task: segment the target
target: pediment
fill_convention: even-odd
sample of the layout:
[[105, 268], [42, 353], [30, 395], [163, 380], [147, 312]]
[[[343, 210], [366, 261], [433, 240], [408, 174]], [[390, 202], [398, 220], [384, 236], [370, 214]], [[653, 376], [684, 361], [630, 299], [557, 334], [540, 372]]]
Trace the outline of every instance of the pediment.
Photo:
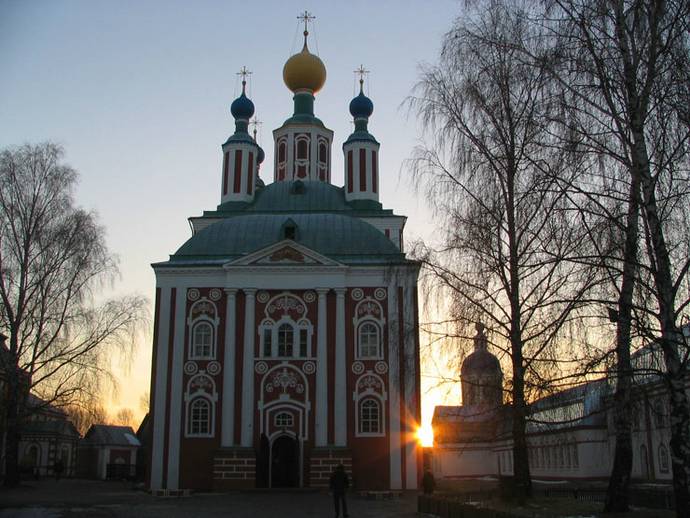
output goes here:
[[341, 266], [341, 264], [291, 240], [285, 240], [256, 251], [246, 256], [228, 263], [223, 267], [249, 266]]

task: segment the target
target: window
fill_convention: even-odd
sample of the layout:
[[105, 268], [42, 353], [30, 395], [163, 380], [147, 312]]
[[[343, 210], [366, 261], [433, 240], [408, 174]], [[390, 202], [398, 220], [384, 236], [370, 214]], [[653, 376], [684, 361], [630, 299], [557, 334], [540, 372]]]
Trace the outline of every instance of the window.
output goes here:
[[359, 356], [363, 358], [375, 358], [379, 357], [379, 329], [376, 324], [369, 322], [364, 322], [359, 329]]
[[300, 341], [300, 357], [308, 357], [308, 329], [300, 329], [299, 333]]
[[571, 454], [572, 464], [574, 468], [577, 468], [579, 464], [578, 451], [578, 445], [576, 444], [572, 444], [571, 447]]
[[660, 400], [656, 400], [653, 405], [653, 409], [652, 411], [654, 419], [655, 425], [657, 428], [661, 428], [665, 426], [665, 418], [663, 405]]
[[372, 398], [368, 398], [363, 400], [360, 405], [359, 432], [363, 434], [378, 434], [381, 432], [380, 419], [380, 405], [378, 401]]
[[264, 329], [263, 334], [263, 356], [268, 357], [272, 355], [272, 329]]
[[293, 354], [293, 328], [288, 324], [282, 324], [278, 330], [278, 356], [285, 357], [291, 357]]
[[296, 228], [293, 226], [286, 226], [284, 229], [285, 234], [284, 237], [286, 239], [295, 240], [296, 236]]
[[209, 401], [203, 398], [197, 398], [190, 403], [190, 412], [188, 424], [188, 435], [210, 435], [211, 431], [211, 414]]
[[300, 139], [297, 143], [297, 159], [307, 159], [308, 154], [307, 145], [308, 144], [306, 139]]
[[213, 330], [211, 325], [207, 322], [200, 322], [194, 326], [193, 333], [193, 338], [192, 357], [197, 358], [207, 358], [212, 357], [213, 335]]
[[285, 412], [281, 412], [276, 415], [274, 421], [276, 427], [292, 427], [293, 423], [293, 415], [289, 413]]
[[668, 450], [665, 445], [660, 445], [658, 450], [659, 464], [659, 468], [661, 473], [669, 473], [669, 459]]

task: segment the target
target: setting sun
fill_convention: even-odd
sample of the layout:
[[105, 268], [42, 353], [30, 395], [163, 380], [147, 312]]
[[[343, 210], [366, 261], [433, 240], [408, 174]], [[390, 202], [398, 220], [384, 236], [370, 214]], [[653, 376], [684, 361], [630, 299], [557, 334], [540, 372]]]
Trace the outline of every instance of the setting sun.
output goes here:
[[423, 447], [429, 447], [433, 446], [433, 429], [430, 424], [426, 424], [418, 428], [417, 433], [417, 438], [420, 443]]

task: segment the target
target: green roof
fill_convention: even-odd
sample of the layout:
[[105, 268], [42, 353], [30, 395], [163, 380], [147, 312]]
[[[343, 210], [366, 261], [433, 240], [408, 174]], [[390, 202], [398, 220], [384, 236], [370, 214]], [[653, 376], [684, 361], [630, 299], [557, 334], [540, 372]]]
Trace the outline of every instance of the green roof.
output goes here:
[[180, 262], [198, 261], [231, 260], [259, 250], [284, 239], [283, 228], [286, 223], [293, 222], [297, 228], [295, 241], [323, 255], [344, 263], [395, 263], [405, 261], [404, 256], [393, 243], [374, 227], [356, 217], [343, 214], [323, 214], [246, 214], [226, 218], [203, 229], [189, 239], [170, 259], [170, 265]]
[[344, 189], [324, 182], [314, 181], [303, 182], [299, 181], [290, 181], [274, 182], [257, 190], [254, 201], [250, 203], [230, 202], [220, 205], [216, 211], [205, 211], [203, 216], [223, 216], [227, 213], [235, 213], [260, 212], [264, 213], [307, 212], [342, 212], [364, 216], [393, 216], [392, 210], [383, 209], [380, 203], [372, 200], [346, 201]]

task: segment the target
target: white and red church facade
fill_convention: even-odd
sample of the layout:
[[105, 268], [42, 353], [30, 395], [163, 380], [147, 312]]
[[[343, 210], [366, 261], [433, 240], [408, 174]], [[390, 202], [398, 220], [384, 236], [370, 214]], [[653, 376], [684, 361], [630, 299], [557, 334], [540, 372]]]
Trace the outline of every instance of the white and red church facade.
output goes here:
[[247, 488], [254, 487], [324, 487], [335, 465], [344, 464], [357, 489], [417, 489], [421, 466], [421, 451], [416, 436], [421, 417], [417, 285], [419, 264], [406, 258], [402, 248], [404, 219], [379, 204], [378, 143], [366, 128], [374, 106], [362, 91], [349, 105], [356, 129], [343, 145], [345, 187], [331, 185], [331, 146], [333, 135], [313, 113], [314, 94], [323, 86], [326, 73], [322, 61], [307, 50], [306, 33], [303, 51], [288, 59], [282, 75], [294, 96], [294, 113], [274, 134], [274, 182], [264, 186], [258, 175], [264, 153], [246, 129], [255, 108], [244, 92], [231, 106], [237, 129], [222, 147], [221, 202], [217, 209], [190, 219], [194, 235], [167, 261], [154, 264], [156, 291], [151, 397], [152, 437], [149, 486], [154, 490]]

